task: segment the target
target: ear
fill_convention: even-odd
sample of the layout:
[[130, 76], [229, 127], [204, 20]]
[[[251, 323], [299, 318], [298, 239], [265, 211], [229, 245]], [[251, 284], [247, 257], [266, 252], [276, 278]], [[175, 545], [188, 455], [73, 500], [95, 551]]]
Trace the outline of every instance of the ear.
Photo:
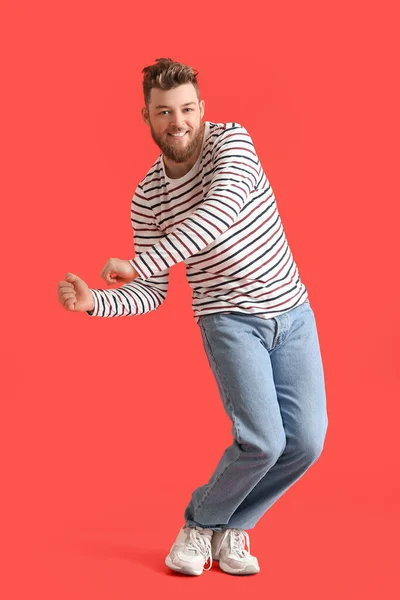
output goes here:
[[201, 100], [199, 104], [200, 104], [200, 111], [201, 119], [203, 118], [205, 111], [205, 101], [203, 100]]
[[142, 107], [141, 112], [143, 121], [148, 125], [149, 125], [149, 115], [147, 107], [145, 106], [146, 107]]

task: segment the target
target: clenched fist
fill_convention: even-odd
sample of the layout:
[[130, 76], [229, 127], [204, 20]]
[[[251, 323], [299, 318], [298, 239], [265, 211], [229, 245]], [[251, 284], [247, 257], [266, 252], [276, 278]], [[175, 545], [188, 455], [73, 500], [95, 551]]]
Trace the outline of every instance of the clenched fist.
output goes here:
[[110, 258], [102, 269], [101, 276], [106, 282], [107, 284], [111, 284], [120, 282], [127, 283], [132, 281], [138, 277], [139, 275], [129, 262], [128, 260], [124, 260], [116, 258]]
[[92, 295], [86, 283], [76, 275], [72, 273], [66, 273], [66, 280], [58, 282], [58, 298], [60, 303], [66, 310], [78, 312], [91, 311], [94, 307], [94, 303]]

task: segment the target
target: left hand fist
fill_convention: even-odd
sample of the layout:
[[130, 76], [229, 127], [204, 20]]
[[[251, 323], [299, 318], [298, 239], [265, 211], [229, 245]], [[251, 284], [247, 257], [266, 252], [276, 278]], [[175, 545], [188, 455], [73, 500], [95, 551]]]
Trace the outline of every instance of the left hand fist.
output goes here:
[[101, 276], [109, 285], [120, 282], [127, 283], [132, 281], [138, 277], [139, 275], [129, 262], [128, 260], [124, 260], [116, 258], [110, 258], [106, 263], [101, 272]]

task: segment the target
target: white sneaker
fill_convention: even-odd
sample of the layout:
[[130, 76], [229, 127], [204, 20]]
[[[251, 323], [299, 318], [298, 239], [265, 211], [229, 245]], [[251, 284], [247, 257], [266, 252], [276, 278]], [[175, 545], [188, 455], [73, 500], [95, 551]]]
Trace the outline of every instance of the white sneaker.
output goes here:
[[[178, 536], [165, 560], [165, 564], [171, 569], [189, 575], [201, 575], [204, 570], [210, 570], [212, 566], [212, 557], [211, 540], [214, 532], [212, 529], [196, 527], [196, 528], [189, 527], [184, 525], [180, 530]], [[210, 564], [208, 568], [203, 567], [210, 560]]]
[[232, 574], [251, 574], [258, 573], [260, 569], [257, 558], [250, 554], [250, 541], [247, 532], [241, 529], [233, 528], [219, 532], [215, 530], [212, 539], [212, 556], [213, 560], [219, 561], [220, 568], [227, 573]]

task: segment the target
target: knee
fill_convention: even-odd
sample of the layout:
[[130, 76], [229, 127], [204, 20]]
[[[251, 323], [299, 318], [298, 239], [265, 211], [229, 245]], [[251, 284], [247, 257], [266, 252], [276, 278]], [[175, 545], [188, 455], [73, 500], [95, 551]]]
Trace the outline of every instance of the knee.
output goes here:
[[322, 453], [324, 443], [318, 440], [314, 440], [306, 444], [301, 447], [301, 453], [306, 459], [307, 463], [312, 464], [319, 458]]
[[318, 459], [322, 453], [325, 441], [327, 428], [327, 421], [325, 425], [320, 431], [310, 431], [300, 432], [294, 444], [296, 453], [304, 458], [310, 465]]
[[241, 450], [247, 454], [256, 456], [260, 460], [264, 460], [267, 467], [269, 467], [275, 464], [284, 451], [286, 446], [286, 438], [283, 433], [280, 437], [272, 438], [267, 435], [259, 435], [256, 440], [238, 443], [238, 445]]

